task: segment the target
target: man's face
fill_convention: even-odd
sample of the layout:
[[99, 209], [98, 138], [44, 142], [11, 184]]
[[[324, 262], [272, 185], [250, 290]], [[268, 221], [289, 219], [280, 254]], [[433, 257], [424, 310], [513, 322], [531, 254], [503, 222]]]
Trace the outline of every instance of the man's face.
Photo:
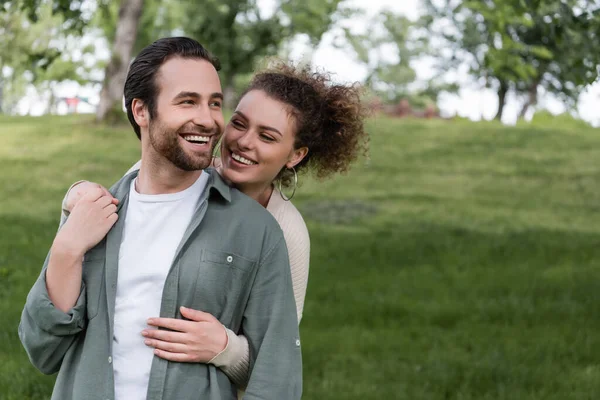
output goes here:
[[156, 102], [156, 113], [148, 124], [149, 141], [154, 151], [168, 160], [182, 170], [191, 171], [207, 168], [211, 162], [214, 149], [223, 131], [224, 123], [222, 111], [222, 93], [220, 81], [216, 69], [206, 60], [176, 58], [168, 59], [160, 68], [156, 77], [158, 92]]

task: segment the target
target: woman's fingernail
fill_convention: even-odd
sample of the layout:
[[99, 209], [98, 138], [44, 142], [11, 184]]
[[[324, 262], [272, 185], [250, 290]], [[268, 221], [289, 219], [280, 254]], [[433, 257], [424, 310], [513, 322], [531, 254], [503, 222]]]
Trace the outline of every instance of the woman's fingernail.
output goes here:
[[143, 332], [142, 330], [142, 335], [145, 336], [149, 335], [148, 334], [148, 331], [144, 330]]
[[151, 341], [150, 340], [146, 340], [143, 342], [147, 345], [150, 345], [151, 343]]

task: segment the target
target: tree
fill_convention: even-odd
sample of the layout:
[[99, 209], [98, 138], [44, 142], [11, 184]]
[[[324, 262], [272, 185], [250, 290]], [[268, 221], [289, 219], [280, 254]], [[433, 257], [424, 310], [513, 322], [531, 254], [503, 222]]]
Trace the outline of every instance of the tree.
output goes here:
[[535, 69], [529, 79], [515, 83], [516, 91], [525, 95], [526, 99], [519, 115], [523, 118], [530, 107], [537, 103], [538, 91], [540, 87], [560, 98], [568, 106], [574, 106], [583, 89], [597, 79], [600, 47], [598, 43], [598, 33], [600, 29], [600, 6], [596, 3], [587, 1], [553, 2], [546, 1], [535, 4], [537, 8], [528, 13], [534, 23], [529, 27], [511, 26], [507, 29], [525, 44], [546, 49], [541, 52], [525, 52], [521, 54], [527, 63], [534, 65]]
[[114, 41], [111, 47], [111, 57], [105, 70], [104, 82], [100, 96], [100, 101], [97, 108], [96, 117], [97, 121], [103, 121], [109, 113], [115, 106], [121, 104], [123, 93], [123, 89], [129, 65], [132, 55], [132, 51], [136, 41], [139, 21], [141, 16], [144, 0], [121, 0], [118, 15], [118, 22], [115, 30]]
[[463, 1], [449, 0], [440, 1], [424, 0], [426, 15], [422, 20], [440, 49], [450, 49], [449, 53], [440, 50], [439, 71], [455, 68], [466, 61], [473, 76], [484, 81], [487, 87], [497, 87], [499, 102], [496, 119], [502, 118], [506, 97], [510, 90], [527, 95], [527, 100], [521, 114], [537, 101], [537, 93], [540, 86], [558, 95], [566, 102], [574, 103], [583, 87], [592, 82], [597, 75], [597, 59], [600, 49], [597, 34], [599, 27], [597, 2], [589, 0], [467, 0]]
[[307, 34], [313, 47], [316, 46], [324, 34], [336, 20], [336, 11], [343, 0], [278, 0], [274, 5], [275, 11], [269, 16], [263, 16], [255, 0], [206, 0], [201, 8], [194, 4], [187, 4], [182, 24], [183, 32], [205, 44], [221, 61], [222, 69], [220, 73], [227, 107], [232, 107], [235, 100], [236, 77], [246, 76], [253, 71], [257, 62], [266, 56], [276, 55], [280, 50], [283, 43], [297, 34]]
[[436, 104], [439, 94], [443, 91], [455, 91], [454, 87], [443, 84], [434, 79], [419, 87], [415, 82], [417, 75], [412, 63], [419, 57], [427, 53], [428, 45], [427, 39], [418, 31], [419, 26], [403, 16], [395, 14], [390, 11], [384, 11], [369, 20], [367, 31], [358, 34], [347, 27], [343, 29], [344, 35], [338, 39], [336, 46], [340, 48], [350, 47], [357, 61], [365, 66], [367, 70], [365, 85], [371, 92], [385, 103], [396, 104], [402, 99], [407, 99], [413, 106], [424, 107]]
[[[75, 22], [76, 8], [70, 9], [64, 1], [22, 0], [0, 2], [0, 33], [3, 39], [0, 46], [0, 111], [12, 113], [19, 99], [24, 95], [26, 88], [30, 85], [38, 86], [49, 80], [70, 80], [81, 81], [86, 72], [81, 60], [76, 60], [69, 50], [70, 37], [80, 33], [80, 24]], [[86, 52], [86, 48], [79, 48], [81, 54]]]

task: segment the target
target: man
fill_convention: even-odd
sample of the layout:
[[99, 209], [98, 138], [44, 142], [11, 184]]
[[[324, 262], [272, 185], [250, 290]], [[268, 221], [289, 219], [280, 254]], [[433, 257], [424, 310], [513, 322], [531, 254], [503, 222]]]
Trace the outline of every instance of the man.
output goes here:
[[127, 400], [144, 399], [236, 399], [236, 389], [222, 372], [211, 364], [175, 363], [154, 356], [141, 335], [149, 317], [181, 318], [181, 306], [207, 311], [235, 332], [243, 332], [250, 344], [250, 377], [244, 399], [299, 399], [301, 395], [301, 356], [288, 257], [282, 234], [276, 222], [264, 208], [236, 190], [229, 188], [214, 170], [207, 168], [224, 125], [221, 107], [222, 98], [217, 62], [199, 43], [187, 38], [160, 39], [143, 50], [130, 67], [124, 89], [128, 117], [141, 142], [142, 154], [140, 172], [128, 174], [110, 189], [115, 198], [99, 189], [88, 194], [76, 206], [56, 237], [40, 276], [29, 293], [19, 328], [20, 338], [33, 364], [44, 373], [58, 373], [52, 399], [68, 400], [107, 399]]

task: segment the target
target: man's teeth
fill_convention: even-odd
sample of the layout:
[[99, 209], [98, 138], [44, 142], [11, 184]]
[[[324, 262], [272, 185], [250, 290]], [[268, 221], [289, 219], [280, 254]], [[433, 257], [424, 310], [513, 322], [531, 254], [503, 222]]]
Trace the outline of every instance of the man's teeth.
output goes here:
[[256, 162], [252, 161], [234, 153], [232, 153], [232, 158], [239, 162], [240, 162], [247, 165], [253, 165], [257, 164]]
[[189, 142], [193, 142], [206, 143], [209, 141], [209, 137], [205, 136], [193, 135], [187, 135], [189, 136], [185, 136], [184, 139]]

